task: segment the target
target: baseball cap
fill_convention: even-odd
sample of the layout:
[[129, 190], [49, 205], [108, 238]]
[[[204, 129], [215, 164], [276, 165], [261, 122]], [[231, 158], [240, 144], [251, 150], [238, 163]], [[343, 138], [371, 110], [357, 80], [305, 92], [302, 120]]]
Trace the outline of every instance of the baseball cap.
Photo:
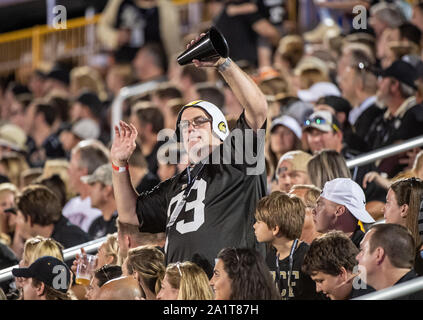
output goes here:
[[379, 72], [379, 76], [384, 77], [391, 77], [402, 83], [406, 84], [416, 90], [417, 90], [417, 85], [416, 87], [415, 81], [418, 77], [417, 70], [409, 63], [400, 59], [395, 61], [387, 68]]
[[318, 103], [323, 104], [329, 105], [331, 107], [337, 112], [343, 112], [347, 115], [348, 115], [352, 108], [352, 107], [349, 101], [342, 97], [338, 96], [334, 96], [330, 95], [331, 96], [325, 96], [319, 99]]
[[54, 67], [46, 76], [46, 78], [51, 79], [53, 79], [61, 82], [65, 84], [65, 85], [69, 85], [70, 81], [70, 75], [68, 71], [58, 67]]
[[91, 111], [95, 116], [99, 117], [102, 110], [102, 104], [96, 93], [89, 91], [84, 91], [77, 97], [76, 102], [80, 102], [82, 104], [86, 106], [88, 106]]
[[296, 120], [292, 117], [287, 115], [282, 116], [274, 119], [272, 122], [271, 126], [270, 131], [273, 132], [274, 128], [279, 125], [282, 125], [286, 127], [292, 131], [298, 138], [299, 139], [301, 139], [302, 133], [301, 127], [300, 126]]
[[330, 181], [326, 182], [323, 188], [322, 192], [320, 196], [328, 200], [344, 206], [348, 209], [355, 218], [365, 223], [374, 223], [375, 221], [372, 217], [367, 211], [365, 207], [366, 203], [365, 195], [362, 189], [356, 182], [349, 178], [337, 178]]
[[80, 178], [83, 183], [90, 184], [97, 182], [101, 182], [102, 184], [107, 185], [111, 186], [112, 184], [112, 168], [111, 164], [105, 164], [100, 166], [90, 175], [83, 176]]
[[300, 150], [296, 150], [294, 151], [290, 151], [286, 153], [279, 159], [278, 166], [277, 168], [279, 169], [279, 167], [283, 161], [290, 161], [292, 165], [292, 170], [295, 171], [302, 171], [307, 172], [307, 165], [310, 160], [312, 157], [310, 154]]
[[[35, 261], [27, 268], [16, 268], [12, 269], [12, 273], [14, 277], [30, 278], [34, 278], [42, 282], [50, 287], [63, 293], [67, 292], [70, 286], [71, 274], [69, 269], [65, 263], [54, 257], [50, 256], [45, 256], [40, 258]], [[65, 287], [64, 287], [62, 282], [58, 281], [60, 283], [55, 283], [55, 278], [59, 276], [64, 270], [66, 273], [65, 282], [66, 280]]]
[[324, 132], [339, 131], [340, 131], [340, 127], [339, 123], [335, 117], [329, 111], [325, 110], [319, 110], [310, 115], [310, 117], [305, 121], [304, 126], [304, 130], [308, 130], [310, 128], [314, 128]]
[[26, 140], [27, 142], [27, 136], [25, 132], [19, 127], [13, 124], [6, 123], [0, 127], [0, 146], [6, 146], [16, 151], [27, 151]]
[[229, 130], [226, 118], [222, 112], [218, 107], [211, 103], [203, 100], [196, 100], [189, 103], [182, 108], [178, 115], [175, 133], [177, 141], [179, 142], [181, 141], [179, 125], [180, 123], [182, 114], [184, 110], [190, 107], [198, 107], [202, 109], [211, 116], [212, 120], [212, 129], [215, 134], [219, 137], [221, 141], [224, 141], [229, 134]]
[[330, 95], [337, 96], [341, 96], [341, 93], [337, 86], [330, 82], [318, 82], [314, 84], [308, 89], [300, 90], [297, 91], [297, 95], [302, 101], [309, 102], [314, 102], [318, 100], [320, 98], [324, 96], [328, 96]]
[[86, 118], [84, 119], [79, 120], [73, 124], [71, 129], [70, 131], [76, 136], [82, 140], [91, 139], [98, 139], [100, 135], [100, 127], [97, 122], [91, 119]]

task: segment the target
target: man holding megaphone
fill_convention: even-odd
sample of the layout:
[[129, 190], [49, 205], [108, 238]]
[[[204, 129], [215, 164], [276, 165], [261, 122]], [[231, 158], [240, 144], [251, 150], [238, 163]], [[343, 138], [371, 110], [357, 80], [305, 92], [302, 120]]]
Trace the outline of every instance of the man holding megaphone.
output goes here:
[[189, 156], [189, 164], [186, 170], [163, 182], [149, 192], [138, 195], [131, 184], [128, 168], [128, 160], [134, 150], [137, 131], [133, 125], [120, 121], [119, 126], [115, 126], [115, 137], [111, 150], [111, 159], [113, 167], [113, 185], [120, 222], [138, 225], [141, 232], [157, 233], [166, 231], [166, 263], [203, 258], [212, 266], [219, 250], [226, 247], [256, 247], [253, 226], [256, 203], [266, 193], [266, 175], [264, 163], [264, 147], [267, 106], [266, 98], [251, 78], [240, 69], [228, 56], [226, 41], [216, 29], [212, 28], [207, 34], [202, 34], [188, 45], [186, 50], [179, 58], [188, 55], [189, 63], [194, 63], [196, 67], [216, 68], [227, 82], [244, 109], [234, 129], [230, 133], [225, 117], [218, 107], [207, 101], [194, 101], [183, 107], [178, 116], [175, 134], [177, 141], [183, 145]]

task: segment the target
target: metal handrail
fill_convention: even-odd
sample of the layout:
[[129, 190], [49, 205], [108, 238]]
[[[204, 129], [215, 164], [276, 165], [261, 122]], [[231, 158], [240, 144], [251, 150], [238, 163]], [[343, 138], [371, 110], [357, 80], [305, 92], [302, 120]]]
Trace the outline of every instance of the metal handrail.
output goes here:
[[346, 161], [347, 167], [350, 168], [367, 164], [372, 163], [378, 160], [404, 152], [411, 149], [423, 146], [423, 135], [413, 138], [401, 143], [390, 146], [384, 147], [364, 154], [352, 159]]
[[[79, 245], [63, 250], [64, 260], [68, 261], [75, 258], [76, 254], [80, 253], [80, 248], [84, 248], [85, 252], [88, 253], [92, 253], [97, 252], [98, 249], [101, 245], [107, 238], [107, 236], [104, 237], [85, 243]], [[2, 270], [0, 270], [0, 283], [4, 282], [13, 278], [12, 272], [12, 269], [20, 267], [18, 266], [20, 265], [16, 265]]]
[[352, 299], [353, 300], [391, 300], [423, 290], [423, 277], [419, 277], [391, 287], [374, 292]]

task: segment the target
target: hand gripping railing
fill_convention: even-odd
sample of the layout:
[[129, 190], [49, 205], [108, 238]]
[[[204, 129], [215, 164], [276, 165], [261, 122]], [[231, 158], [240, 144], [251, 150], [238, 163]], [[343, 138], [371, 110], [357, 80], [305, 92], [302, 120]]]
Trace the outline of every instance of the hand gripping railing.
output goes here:
[[[98, 249], [101, 245], [107, 238], [108, 237], [103, 237], [92, 241], [66, 249], [63, 252], [65, 262], [75, 258], [76, 254], [79, 253], [81, 248], [84, 248], [85, 252], [88, 253], [96, 253]], [[18, 268], [19, 266], [20, 265], [16, 265], [2, 270], [0, 270], [0, 283], [11, 279], [13, 276], [11, 272], [13, 268]]]
[[378, 291], [352, 299], [353, 300], [390, 300], [402, 297], [423, 290], [423, 277], [418, 277], [418, 278], [410, 280], [400, 284]]

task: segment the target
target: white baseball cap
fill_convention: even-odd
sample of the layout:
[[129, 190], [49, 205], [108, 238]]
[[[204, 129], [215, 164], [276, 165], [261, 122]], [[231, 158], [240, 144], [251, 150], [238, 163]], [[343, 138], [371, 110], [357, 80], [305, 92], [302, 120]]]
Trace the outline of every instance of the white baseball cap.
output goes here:
[[296, 135], [298, 139], [301, 139], [302, 134], [302, 130], [301, 127], [296, 120], [292, 117], [287, 115], [283, 115], [273, 120], [271, 126], [270, 131], [271, 129], [271, 133], [275, 127], [279, 125], [283, 125], [289, 129]]
[[305, 102], [316, 102], [319, 98], [330, 95], [337, 96], [341, 96], [341, 92], [340, 91], [336, 85], [330, 82], [318, 82], [314, 84], [313, 84], [310, 88], [302, 90], [298, 90], [297, 93], [298, 98]]
[[325, 183], [323, 190], [320, 196], [328, 200], [344, 206], [350, 211], [353, 216], [364, 223], [374, 223], [375, 221], [369, 213], [367, 212], [365, 207], [366, 201], [364, 193], [360, 186], [350, 178], [337, 178], [332, 180]]

